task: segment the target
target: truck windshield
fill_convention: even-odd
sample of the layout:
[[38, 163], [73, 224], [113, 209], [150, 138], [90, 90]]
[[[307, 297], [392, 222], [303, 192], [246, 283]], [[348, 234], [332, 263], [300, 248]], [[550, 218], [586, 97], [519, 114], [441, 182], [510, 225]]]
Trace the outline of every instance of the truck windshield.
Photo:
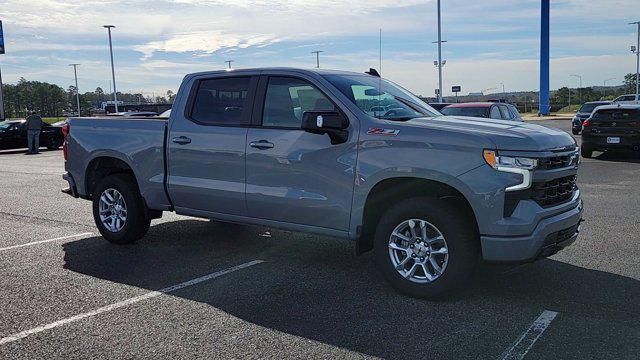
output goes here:
[[377, 118], [389, 120], [402, 121], [420, 117], [432, 117], [439, 116], [439, 113], [421, 100], [406, 90], [391, 82], [377, 77], [366, 75], [339, 75], [334, 74], [323, 76], [336, 87], [359, 108], [369, 115]]

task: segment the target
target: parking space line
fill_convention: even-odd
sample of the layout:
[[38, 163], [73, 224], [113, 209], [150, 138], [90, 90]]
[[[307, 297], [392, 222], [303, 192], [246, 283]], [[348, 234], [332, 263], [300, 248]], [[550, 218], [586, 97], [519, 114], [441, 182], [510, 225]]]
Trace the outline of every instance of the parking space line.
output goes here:
[[44, 240], [32, 242], [1, 248], [0, 247], [0, 251], [3, 251], [30, 246], [40, 244], [51, 242], [68, 239], [84, 236], [88, 235], [92, 235], [94, 233], [88, 232], [84, 232], [86, 233], [83, 233], [56, 238]]
[[523, 359], [528, 352], [554, 319], [558, 313], [553, 311], [545, 310], [519, 338], [502, 354], [501, 358], [502, 360], [511, 359]]
[[0, 339], [0, 345], [2, 345], [22, 339], [28, 336], [84, 319], [97, 315], [124, 307], [145, 300], [157, 297], [163, 294], [169, 293], [210, 280], [214, 279], [233, 272], [265, 262], [262, 260], [254, 260], [249, 262], [232, 267], [184, 282], [155, 291], [150, 292], [115, 303], [87, 312], [63, 319], [14, 334]]

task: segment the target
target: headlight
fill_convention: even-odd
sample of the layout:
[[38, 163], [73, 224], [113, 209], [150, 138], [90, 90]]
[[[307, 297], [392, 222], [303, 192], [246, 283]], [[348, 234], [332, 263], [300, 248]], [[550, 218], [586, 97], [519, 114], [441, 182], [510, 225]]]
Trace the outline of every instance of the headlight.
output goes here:
[[537, 167], [538, 163], [537, 159], [521, 157], [503, 156], [499, 156], [495, 150], [484, 150], [483, 155], [484, 159], [490, 166], [499, 171], [522, 175], [522, 183], [508, 187], [504, 190], [508, 191], [512, 191], [528, 189], [531, 185], [532, 181], [531, 171]]

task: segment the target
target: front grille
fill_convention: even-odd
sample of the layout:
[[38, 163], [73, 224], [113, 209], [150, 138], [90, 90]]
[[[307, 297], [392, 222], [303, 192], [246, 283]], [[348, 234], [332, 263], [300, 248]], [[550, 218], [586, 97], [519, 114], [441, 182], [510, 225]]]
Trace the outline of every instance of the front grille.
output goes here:
[[538, 168], [544, 170], [554, 169], [568, 167], [572, 164], [573, 159], [572, 155], [566, 155], [562, 156], [558, 156], [538, 159]]
[[576, 189], [576, 176], [572, 175], [543, 182], [534, 182], [530, 189], [510, 192], [506, 192], [504, 206], [504, 217], [511, 217], [520, 200], [532, 200], [544, 208], [553, 206], [571, 200]]
[[533, 194], [532, 199], [537, 202], [540, 206], [545, 207], [553, 206], [562, 203], [571, 199], [576, 187], [576, 176], [575, 175], [567, 176], [540, 183], [534, 183], [532, 186]]

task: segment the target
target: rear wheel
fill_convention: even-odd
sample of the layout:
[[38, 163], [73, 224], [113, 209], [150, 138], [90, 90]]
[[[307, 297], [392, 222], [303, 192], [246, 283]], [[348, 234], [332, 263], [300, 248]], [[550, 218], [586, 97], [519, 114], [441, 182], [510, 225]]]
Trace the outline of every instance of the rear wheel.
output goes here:
[[52, 136], [47, 139], [46, 144], [47, 149], [52, 150], [57, 150], [62, 144], [62, 140], [57, 137], [53, 136]]
[[593, 150], [592, 150], [588, 148], [583, 146], [582, 148], [581, 146], [581, 156], [585, 158], [591, 158], [592, 156]]
[[144, 202], [138, 191], [137, 185], [133, 176], [125, 174], [118, 174], [109, 176], [100, 181], [93, 194], [93, 213], [95, 223], [103, 237], [110, 242], [117, 244], [130, 244], [142, 238], [148, 231], [151, 219], [146, 215]]
[[572, 128], [572, 134], [575, 135], [579, 135], [580, 133], [580, 129], [576, 128]]
[[472, 220], [461, 211], [447, 203], [437, 199], [428, 197], [421, 197], [402, 201], [388, 209], [383, 215], [377, 227], [374, 243], [375, 256], [378, 267], [393, 286], [402, 292], [415, 297], [436, 299], [462, 288], [465, 283], [470, 280], [479, 258], [479, 244], [478, 235]]

